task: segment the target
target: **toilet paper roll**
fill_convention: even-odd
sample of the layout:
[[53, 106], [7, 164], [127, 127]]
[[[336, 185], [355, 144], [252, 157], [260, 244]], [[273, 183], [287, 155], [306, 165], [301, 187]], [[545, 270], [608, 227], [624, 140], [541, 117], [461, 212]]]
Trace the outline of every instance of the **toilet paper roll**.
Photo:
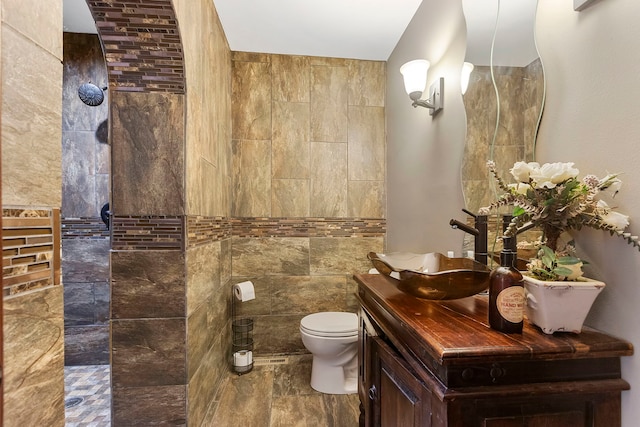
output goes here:
[[242, 302], [249, 301], [255, 299], [255, 292], [253, 284], [251, 281], [246, 281], [234, 285], [233, 288], [234, 295], [238, 300]]
[[234, 366], [239, 367], [243, 367], [251, 365], [252, 361], [252, 351], [246, 350], [242, 350], [235, 353], [234, 354]]

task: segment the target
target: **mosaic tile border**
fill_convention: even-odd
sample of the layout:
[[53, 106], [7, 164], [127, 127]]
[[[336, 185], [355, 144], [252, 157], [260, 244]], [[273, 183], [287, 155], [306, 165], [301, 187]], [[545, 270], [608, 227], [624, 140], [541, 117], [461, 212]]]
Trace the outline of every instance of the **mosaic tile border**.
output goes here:
[[219, 217], [187, 216], [187, 247], [193, 247], [231, 238], [232, 230], [231, 221], [227, 218]]
[[61, 255], [60, 210], [44, 208], [35, 209], [21, 208], [2, 208], [3, 217], [2, 222], [3, 232], [2, 236], [3, 258], [3, 295], [8, 296], [32, 290], [61, 284], [60, 273]]
[[[179, 216], [112, 216], [111, 245], [112, 250], [181, 250], [235, 237], [384, 237], [386, 233], [386, 219], [380, 218], [278, 218], [256, 217], [239, 218], [211, 217], [191, 215], [185, 217]], [[101, 239], [109, 237], [109, 232], [99, 218], [64, 218], [63, 227], [64, 239], [84, 238]]]
[[112, 227], [112, 239], [111, 243], [112, 250], [184, 250], [184, 221], [182, 216], [113, 216], [111, 221]]
[[378, 237], [386, 235], [386, 219], [382, 218], [277, 218], [255, 217], [247, 217], [243, 218], [231, 218], [233, 237], [354, 237]]
[[62, 239], [104, 239], [109, 238], [110, 232], [100, 217], [81, 217], [79, 218], [62, 218]]
[[182, 47], [177, 20], [171, 0], [156, 0], [142, 4], [140, 1], [126, 0], [116, 2], [100, 0], [87, 0], [88, 4], [100, 35], [108, 71], [110, 89], [120, 91], [185, 93], [185, 74]]

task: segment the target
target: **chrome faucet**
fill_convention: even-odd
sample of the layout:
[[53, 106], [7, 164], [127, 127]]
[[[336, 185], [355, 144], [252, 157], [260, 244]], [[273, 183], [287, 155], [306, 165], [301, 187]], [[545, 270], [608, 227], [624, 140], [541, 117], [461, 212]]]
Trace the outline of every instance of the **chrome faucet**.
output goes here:
[[486, 265], [487, 263], [488, 237], [487, 236], [488, 231], [487, 224], [487, 215], [477, 215], [463, 208], [462, 211], [474, 218], [475, 228], [472, 227], [455, 219], [451, 219], [449, 223], [452, 228], [456, 229], [460, 229], [465, 232], [474, 236], [474, 254], [475, 260]]

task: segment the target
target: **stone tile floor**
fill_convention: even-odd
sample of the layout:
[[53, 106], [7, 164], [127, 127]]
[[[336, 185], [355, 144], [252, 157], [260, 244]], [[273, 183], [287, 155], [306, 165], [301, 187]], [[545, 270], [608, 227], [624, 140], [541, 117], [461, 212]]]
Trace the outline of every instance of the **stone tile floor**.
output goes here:
[[[256, 364], [251, 372], [241, 376], [231, 373], [225, 378], [205, 420], [202, 425], [225, 427], [229, 426], [272, 427], [354, 427], [358, 425], [359, 409], [359, 402], [357, 394], [345, 395], [327, 395], [317, 392], [310, 387], [309, 383], [311, 372], [311, 355], [287, 357], [285, 364]], [[79, 396], [84, 400], [77, 405], [66, 409], [66, 427], [110, 427], [110, 370], [108, 365], [65, 367], [65, 400]]]
[[254, 370], [242, 376], [232, 375], [225, 379], [216, 399], [213, 415], [208, 417], [204, 424], [208, 426], [292, 427], [358, 427], [359, 407], [358, 394], [344, 395], [326, 395], [313, 390], [309, 384], [311, 373], [311, 355], [304, 356], [289, 356], [287, 364], [281, 364], [254, 366]]
[[87, 366], [65, 366], [65, 404], [76, 398], [82, 398], [81, 403], [65, 408], [65, 427], [110, 427], [111, 410], [110, 369], [110, 365], [89, 365]]

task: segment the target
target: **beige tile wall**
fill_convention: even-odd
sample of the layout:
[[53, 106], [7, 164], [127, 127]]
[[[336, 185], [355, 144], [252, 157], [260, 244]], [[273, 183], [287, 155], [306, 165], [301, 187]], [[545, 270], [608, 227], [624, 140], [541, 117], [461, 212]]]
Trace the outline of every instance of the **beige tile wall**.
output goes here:
[[[48, 30], [38, 33], [28, 19], [20, 18], [19, 11], [23, 6], [14, 1], [8, 1], [3, 5], [4, 19], [2, 25], [3, 55], [2, 84], [2, 162], [7, 166], [2, 168], [2, 201], [4, 205], [25, 206], [61, 206], [62, 171], [61, 166], [62, 151], [61, 147], [62, 57], [62, 31], [60, 27], [49, 23], [47, 17], [39, 26]], [[33, 8], [40, 9], [36, 1], [27, 1]], [[57, 6], [52, 4], [51, 15], [55, 17]], [[36, 44], [43, 38], [47, 40], [44, 46]], [[19, 27], [28, 23], [27, 29]]]
[[[62, 38], [62, 0], [43, 2], [36, 0], [3, 0], [0, 10], [0, 31], [2, 86], [1, 90], [2, 188], [3, 215], [13, 218], [3, 225], [11, 226], [11, 222], [23, 222], [17, 217], [46, 217], [47, 224], [61, 205], [61, 186]], [[3, 426], [50, 425], [64, 425], [64, 368], [63, 289], [59, 283], [59, 259], [53, 263], [45, 262], [54, 273], [42, 281], [30, 282], [39, 267], [35, 265], [9, 268], [7, 272], [24, 285], [12, 290], [31, 290], [4, 296], [3, 301], [3, 418], [0, 422]], [[54, 244], [59, 248], [59, 238], [44, 237], [51, 244], [34, 249], [34, 257], [46, 261], [55, 253]], [[5, 262], [10, 261], [18, 246], [14, 245], [14, 249], [6, 252]], [[57, 224], [45, 226], [50, 230], [42, 234], [52, 235], [51, 230], [60, 227], [59, 219]], [[28, 273], [32, 266], [36, 271], [21, 278], [14, 276], [22, 271]], [[33, 236], [33, 229], [17, 231]], [[15, 224], [20, 229], [32, 228], [26, 224]], [[2, 237], [11, 237], [11, 230], [5, 230]], [[38, 238], [25, 244], [37, 243]]]
[[[231, 53], [212, 0], [174, 0], [173, 4], [180, 24], [180, 35], [184, 52], [187, 90], [186, 103], [185, 186], [186, 211], [189, 222], [196, 216], [205, 224], [226, 229], [226, 219], [230, 217], [231, 203], [232, 146], [231, 141]], [[209, 234], [200, 239], [188, 236], [185, 254], [186, 305], [187, 425], [201, 426], [218, 387], [228, 371], [231, 341], [230, 330], [229, 297], [231, 293], [230, 254], [231, 246], [230, 233], [223, 232], [217, 236]]]
[[[232, 244], [232, 282], [252, 280], [256, 289], [256, 299], [245, 303], [236, 302], [236, 314], [251, 316], [255, 319], [255, 351], [257, 355], [305, 353], [298, 329], [300, 319], [305, 315], [320, 311], [356, 311], [355, 285], [351, 277], [354, 273], [368, 271], [370, 266], [365, 254], [370, 251], [383, 252], [385, 236], [385, 87], [385, 62], [232, 52], [233, 174], [232, 217], [246, 220], [242, 233], [234, 226]], [[349, 232], [353, 218], [379, 218], [382, 225], [369, 234], [358, 227]], [[299, 219], [312, 218], [315, 225], [326, 224], [319, 233], [315, 227], [305, 228]], [[245, 236], [244, 229], [264, 230], [264, 226], [278, 229]], [[272, 224], [266, 226], [263, 218], [273, 218]]]
[[384, 62], [232, 52], [233, 182], [232, 217], [385, 217], [385, 145], [384, 99], [386, 70]]

